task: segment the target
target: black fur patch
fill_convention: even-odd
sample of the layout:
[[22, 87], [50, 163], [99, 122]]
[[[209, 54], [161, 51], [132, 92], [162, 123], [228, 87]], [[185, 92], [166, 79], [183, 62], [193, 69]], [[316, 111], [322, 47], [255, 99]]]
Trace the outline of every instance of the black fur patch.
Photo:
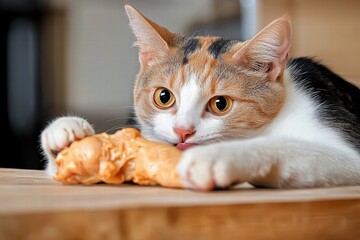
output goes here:
[[232, 41], [228, 39], [220, 38], [216, 40], [209, 46], [208, 50], [209, 52], [209, 53], [213, 55], [216, 58], [218, 58], [218, 56], [227, 51], [232, 44]]
[[291, 69], [291, 74], [297, 87], [304, 90], [321, 105], [319, 113], [320, 119], [328, 126], [339, 130], [348, 141], [350, 143], [356, 147], [360, 153], [360, 89], [346, 81], [326, 67], [322, 65], [310, 58], [297, 58], [289, 60], [287, 67]]
[[189, 38], [187, 39], [186, 39], [182, 48], [184, 53], [183, 65], [188, 63], [188, 56], [201, 47], [201, 45], [198, 39], [194, 38]]

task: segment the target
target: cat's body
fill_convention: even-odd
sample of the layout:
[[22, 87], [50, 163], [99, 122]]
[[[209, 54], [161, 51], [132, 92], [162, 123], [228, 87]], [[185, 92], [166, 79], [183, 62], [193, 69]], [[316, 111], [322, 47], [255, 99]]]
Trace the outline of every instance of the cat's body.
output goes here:
[[[126, 6], [131, 26], [136, 36], [140, 51], [139, 56], [141, 67], [135, 83], [134, 94], [134, 103], [137, 117], [143, 136], [150, 139], [176, 145], [183, 149], [191, 147], [195, 144], [199, 145], [186, 150], [178, 166], [178, 171], [185, 185], [190, 188], [206, 190], [216, 187], [226, 187], [239, 182], [247, 182], [261, 186], [290, 188], [360, 184], [360, 90], [339, 77], [324, 66], [308, 58], [297, 58], [287, 61], [287, 53], [290, 46], [291, 27], [287, 17], [277, 19], [248, 41], [242, 42], [215, 37], [184, 37], [173, 33], [147, 19], [130, 6]], [[92, 126], [83, 119], [74, 117], [63, 117], [53, 122], [42, 132], [42, 146], [48, 159], [47, 171], [52, 176], [56, 170], [53, 160], [55, 151], [59, 151], [74, 140], [94, 133]]]

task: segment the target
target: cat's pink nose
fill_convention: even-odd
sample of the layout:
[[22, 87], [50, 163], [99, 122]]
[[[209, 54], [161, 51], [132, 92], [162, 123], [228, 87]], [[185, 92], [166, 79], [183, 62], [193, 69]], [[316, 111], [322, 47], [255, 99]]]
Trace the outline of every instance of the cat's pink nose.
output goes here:
[[186, 142], [184, 141], [195, 133], [195, 129], [193, 128], [186, 129], [180, 128], [174, 128], [174, 132], [179, 136], [179, 140], [182, 142]]

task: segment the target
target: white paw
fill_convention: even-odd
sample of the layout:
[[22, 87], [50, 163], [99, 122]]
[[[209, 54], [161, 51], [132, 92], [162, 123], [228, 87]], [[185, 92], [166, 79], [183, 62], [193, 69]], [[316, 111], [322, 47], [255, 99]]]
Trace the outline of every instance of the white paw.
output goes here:
[[87, 136], [93, 135], [94, 131], [93, 127], [84, 119], [77, 117], [61, 117], [52, 122], [49, 126], [44, 129], [41, 135], [41, 146], [44, 152], [48, 158], [53, 159], [56, 157], [57, 153], [64, 149], [64, 148], [68, 146], [75, 140], [81, 139]]
[[224, 188], [228, 187], [234, 184], [234, 182], [238, 180], [234, 157], [231, 153], [226, 151], [221, 144], [216, 144], [212, 145], [195, 147], [185, 151], [183, 156], [178, 165], [177, 170], [185, 187], [197, 190], [211, 190], [217, 187]]

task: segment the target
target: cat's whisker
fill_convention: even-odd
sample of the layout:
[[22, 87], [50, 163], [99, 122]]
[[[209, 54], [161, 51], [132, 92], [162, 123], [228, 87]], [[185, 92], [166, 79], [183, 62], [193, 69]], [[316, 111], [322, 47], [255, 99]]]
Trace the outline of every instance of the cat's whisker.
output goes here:
[[128, 106], [109, 106], [105, 108], [113, 110], [128, 109], [134, 109], [134, 106], [130, 105]]
[[135, 128], [140, 129], [141, 126], [139, 125], [130, 124], [128, 125], [124, 124], [126, 125], [118, 125], [114, 126], [109, 129], [105, 131], [107, 133], [119, 130], [125, 128]]
[[105, 121], [105, 123], [108, 123], [116, 121], [125, 120], [136, 120], [136, 118], [134, 117], [128, 116], [130, 117], [121, 117], [115, 118]]

